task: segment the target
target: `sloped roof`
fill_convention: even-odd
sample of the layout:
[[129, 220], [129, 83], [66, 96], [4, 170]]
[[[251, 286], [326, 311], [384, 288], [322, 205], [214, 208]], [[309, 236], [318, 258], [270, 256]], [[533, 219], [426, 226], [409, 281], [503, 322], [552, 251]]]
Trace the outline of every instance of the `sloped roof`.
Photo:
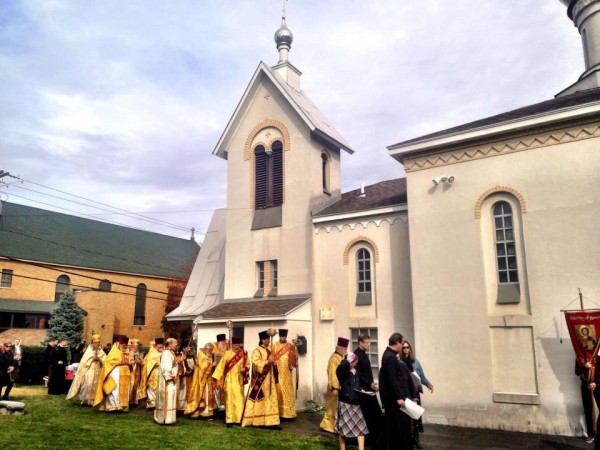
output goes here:
[[593, 89], [574, 93], [566, 96], [556, 98], [520, 108], [447, 129], [397, 143], [388, 147], [391, 150], [403, 146], [432, 140], [472, 131], [505, 123], [509, 123], [531, 117], [540, 116], [566, 110], [577, 108], [583, 105], [600, 102], [600, 89]]
[[407, 203], [407, 193], [406, 178], [398, 178], [377, 183], [364, 188], [364, 196], [361, 196], [361, 190], [359, 189], [343, 193], [340, 200], [317, 213], [313, 217], [320, 217], [332, 215], [352, 213], [393, 206], [404, 205]]
[[220, 304], [206, 311], [202, 315], [202, 319], [206, 320], [242, 318], [275, 317], [282, 317], [287, 315], [312, 298], [310, 294], [305, 295], [286, 297], [273, 297], [266, 299], [252, 299], [230, 300]]
[[270, 80], [313, 133], [334, 146], [350, 153], [354, 152], [344, 138], [331, 124], [303, 91], [295, 89], [286, 83], [284, 79], [263, 62], [260, 62], [236, 108], [213, 151], [215, 155], [226, 158], [227, 152], [226, 146], [229, 138], [236, 128], [236, 126], [241, 119], [242, 112], [246, 110], [248, 104], [253, 98], [253, 94], [265, 77]]
[[225, 273], [225, 253], [226, 209], [217, 209], [214, 213], [205, 236], [202, 247], [195, 262], [179, 306], [167, 315], [167, 321], [185, 321], [194, 319], [206, 310], [221, 302], [223, 298], [223, 288]]
[[0, 299], [0, 311], [9, 312], [38, 313], [50, 314], [58, 304], [57, 302], [51, 301], [19, 300], [7, 299]]
[[193, 241], [106, 223], [13, 203], [3, 202], [0, 226], [0, 256], [39, 262], [162, 277], [172, 277], [180, 267], [192, 264], [199, 250], [199, 245]]

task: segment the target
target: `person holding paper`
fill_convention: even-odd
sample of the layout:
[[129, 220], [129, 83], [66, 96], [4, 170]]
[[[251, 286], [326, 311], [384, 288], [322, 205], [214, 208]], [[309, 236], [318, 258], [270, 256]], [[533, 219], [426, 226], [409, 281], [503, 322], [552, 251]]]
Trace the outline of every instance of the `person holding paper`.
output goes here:
[[[418, 400], [419, 405], [421, 402], [421, 397], [420, 395], [423, 391], [423, 386], [426, 386], [433, 394], [433, 386], [429, 380], [427, 379], [419, 362], [416, 358], [410, 343], [406, 339], [402, 345], [401, 358], [406, 364], [410, 371], [413, 378], [413, 383], [416, 389], [415, 396]], [[413, 437], [414, 445], [417, 449], [421, 449], [419, 437], [419, 433], [423, 431], [422, 419], [420, 418], [415, 420], [413, 426]]]
[[359, 403], [359, 398], [361, 389], [356, 371], [356, 367], [358, 363], [358, 357], [353, 353], [348, 353], [345, 358], [336, 369], [336, 375], [338, 379], [340, 387], [338, 394], [338, 403], [335, 426], [335, 431], [338, 435], [340, 450], [345, 450], [345, 444], [346, 438], [356, 438], [359, 450], [364, 450], [365, 440], [365, 436], [369, 431]]
[[386, 433], [383, 444], [383, 448], [389, 450], [414, 450], [411, 429], [411, 419], [404, 409], [406, 400], [411, 400], [414, 395], [415, 390], [408, 367], [405, 363], [397, 358], [405, 338], [399, 333], [394, 333], [389, 337], [388, 346], [383, 354], [379, 376], [380, 395], [385, 411]]

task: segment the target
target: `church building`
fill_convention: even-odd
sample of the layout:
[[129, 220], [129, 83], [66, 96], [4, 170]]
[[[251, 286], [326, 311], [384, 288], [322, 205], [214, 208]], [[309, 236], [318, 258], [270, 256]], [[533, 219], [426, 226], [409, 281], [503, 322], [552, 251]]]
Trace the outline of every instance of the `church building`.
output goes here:
[[180, 305], [167, 319], [192, 323], [200, 343], [212, 341], [219, 332], [242, 337], [249, 352], [258, 344], [258, 332], [267, 328], [286, 328], [300, 346], [297, 408], [303, 408], [306, 400], [324, 401], [327, 362], [339, 335], [350, 339], [354, 349], [359, 334], [368, 333], [373, 340], [369, 352], [375, 378], [389, 336], [398, 330], [413, 344], [430, 380], [436, 385], [434, 396], [424, 395], [425, 422], [568, 435], [582, 435], [582, 410], [578, 377], [573, 374], [574, 356], [567, 333], [561, 333], [562, 309], [582, 289], [589, 298], [600, 299], [599, 235], [600, 201], [600, 41], [600, 0], [561, 0], [582, 37], [586, 69], [579, 79], [551, 100], [388, 146], [389, 155], [405, 168], [406, 178], [384, 181], [349, 192], [341, 193], [341, 152], [354, 153], [352, 148], [301, 89], [301, 72], [287, 60], [293, 37], [284, 20], [275, 37], [280, 59], [274, 67], [260, 62], [212, 154], [227, 160], [227, 206], [215, 212]]

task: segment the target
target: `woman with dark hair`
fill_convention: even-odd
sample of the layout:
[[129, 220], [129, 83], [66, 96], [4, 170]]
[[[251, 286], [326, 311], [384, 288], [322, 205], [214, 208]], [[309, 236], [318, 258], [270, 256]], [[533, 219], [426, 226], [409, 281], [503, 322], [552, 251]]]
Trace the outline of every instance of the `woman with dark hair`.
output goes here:
[[358, 357], [353, 353], [348, 353], [345, 359], [341, 362], [336, 371], [336, 375], [340, 385], [340, 389], [338, 393], [338, 406], [336, 418], [335, 431], [338, 435], [340, 450], [345, 450], [345, 444], [346, 438], [357, 438], [358, 446], [359, 450], [364, 450], [365, 440], [365, 435], [369, 433], [362, 411], [359, 404], [359, 391], [361, 390], [356, 372], [356, 367], [358, 363]]
[[[420, 393], [423, 393], [423, 386], [426, 386], [433, 394], [433, 386], [426, 377], [422, 368], [419, 362], [416, 358], [415, 354], [409, 342], [408, 341], [404, 341], [401, 348], [401, 357], [408, 367], [411, 373], [416, 391], [415, 397], [418, 398], [419, 403], [421, 403]], [[422, 417], [417, 420], [413, 421], [413, 438], [414, 446], [418, 449], [422, 448], [420, 444], [419, 436], [419, 432], [423, 432]]]

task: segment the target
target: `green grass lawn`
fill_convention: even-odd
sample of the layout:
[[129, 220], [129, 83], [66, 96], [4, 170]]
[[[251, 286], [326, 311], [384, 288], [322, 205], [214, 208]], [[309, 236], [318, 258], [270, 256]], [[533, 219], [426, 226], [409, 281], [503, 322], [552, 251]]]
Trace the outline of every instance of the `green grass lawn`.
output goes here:
[[176, 426], [161, 426], [153, 422], [152, 416], [145, 412], [115, 413], [100, 412], [87, 407], [82, 407], [75, 401], [66, 401], [64, 396], [48, 396], [44, 388], [39, 386], [25, 386], [12, 389], [11, 400], [26, 402], [26, 414], [21, 416], [0, 416], [0, 449], [59, 449], [63, 450], [80, 449], [100, 450], [105, 449], [171, 449], [251, 450], [256, 449], [338, 449], [337, 440], [314, 436], [292, 434], [285, 431], [277, 431], [254, 428], [226, 428], [220, 420], [209, 422], [189, 419], [185, 417], [178, 418]]

